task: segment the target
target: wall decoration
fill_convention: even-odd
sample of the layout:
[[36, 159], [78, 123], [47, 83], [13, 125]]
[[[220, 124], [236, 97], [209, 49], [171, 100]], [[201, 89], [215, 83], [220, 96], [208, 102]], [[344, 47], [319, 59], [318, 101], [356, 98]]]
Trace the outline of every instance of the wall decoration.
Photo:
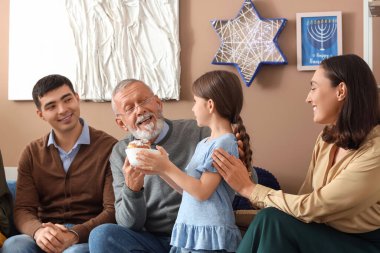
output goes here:
[[304, 70], [315, 70], [323, 59], [342, 54], [342, 24], [341, 11], [335, 12], [322, 12], [300, 13], [296, 13], [297, 27], [297, 69], [301, 71]]
[[232, 65], [236, 67], [239, 73], [248, 87], [249, 87], [263, 64], [287, 64], [287, 60], [278, 45], [277, 40], [280, 33], [286, 24], [287, 20], [283, 18], [265, 19], [261, 18], [258, 13], [253, 4], [250, 0], [245, 0], [237, 16], [231, 20], [214, 20], [210, 22], [221, 39], [221, 45], [212, 62], [214, 64]]
[[10, 6], [9, 81], [8, 98], [12, 100], [30, 100], [32, 87], [38, 79], [45, 75], [55, 73], [65, 75], [71, 79], [81, 98], [85, 100], [104, 101], [110, 100], [113, 87], [122, 79], [131, 78], [140, 79], [147, 83], [158, 96], [163, 99], [179, 99], [180, 61], [179, 26], [179, 0], [139, 0], [125, 1], [121, 0], [107, 1], [85, 0], [36, 0], [32, 1], [12, 0]]

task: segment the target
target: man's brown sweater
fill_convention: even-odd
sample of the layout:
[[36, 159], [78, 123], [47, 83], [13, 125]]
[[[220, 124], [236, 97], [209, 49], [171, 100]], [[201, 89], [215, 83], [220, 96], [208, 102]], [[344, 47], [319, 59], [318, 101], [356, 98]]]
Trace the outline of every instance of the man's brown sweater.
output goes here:
[[79, 236], [79, 243], [87, 242], [90, 231], [101, 223], [115, 223], [114, 198], [112, 183], [112, 176], [109, 161], [109, 156], [113, 146], [117, 140], [108, 134], [90, 127], [90, 145], [81, 145], [66, 174], [57, 149], [52, 145], [47, 146], [49, 134], [29, 144], [23, 152], [19, 162], [14, 219], [17, 229], [22, 233], [33, 236], [36, 230], [44, 223], [49, 222], [63, 224], [76, 224], [72, 228]]

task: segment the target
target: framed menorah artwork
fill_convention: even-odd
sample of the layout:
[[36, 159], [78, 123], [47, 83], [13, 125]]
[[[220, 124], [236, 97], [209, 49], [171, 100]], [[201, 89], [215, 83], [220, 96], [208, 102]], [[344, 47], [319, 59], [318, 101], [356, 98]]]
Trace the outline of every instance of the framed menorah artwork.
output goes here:
[[299, 71], [310, 70], [315, 70], [323, 59], [342, 54], [342, 19], [340, 11], [335, 11], [333, 12], [320, 12], [298, 13], [296, 14], [297, 28], [297, 68]]

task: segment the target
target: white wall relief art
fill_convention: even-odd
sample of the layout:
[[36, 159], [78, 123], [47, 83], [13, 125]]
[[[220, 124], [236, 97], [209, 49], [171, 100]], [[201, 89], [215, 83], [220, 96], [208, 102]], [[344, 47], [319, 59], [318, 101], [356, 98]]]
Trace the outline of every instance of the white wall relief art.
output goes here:
[[179, 33], [179, 0], [120, 0], [106, 1], [84, 0], [39, 0], [31, 1], [11, 0], [10, 8], [9, 100], [30, 100], [32, 87], [38, 79], [45, 75], [55, 73], [65, 75], [72, 80], [81, 98], [86, 100], [103, 101], [110, 100], [113, 87], [122, 79], [131, 78], [140, 79], [147, 83], [161, 99], [179, 99], [180, 54]]

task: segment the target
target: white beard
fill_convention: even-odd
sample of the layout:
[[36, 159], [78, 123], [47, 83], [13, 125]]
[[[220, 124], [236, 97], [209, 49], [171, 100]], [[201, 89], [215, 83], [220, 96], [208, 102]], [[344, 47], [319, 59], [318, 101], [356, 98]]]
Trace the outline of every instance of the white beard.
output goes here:
[[[143, 127], [146, 129], [139, 129], [135, 130], [130, 128], [131, 127], [127, 127], [129, 131], [134, 137], [134, 138], [139, 139], [153, 140], [154, 139], [159, 135], [162, 130], [164, 125], [164, 121], [163, 117], [158, 117], [155, 125], [154, 122], [151, 122]], [[139, 117], [144, 117], [148, 115], [143, 115]], [[138, 117], [137, 122], [139, 119]]]

